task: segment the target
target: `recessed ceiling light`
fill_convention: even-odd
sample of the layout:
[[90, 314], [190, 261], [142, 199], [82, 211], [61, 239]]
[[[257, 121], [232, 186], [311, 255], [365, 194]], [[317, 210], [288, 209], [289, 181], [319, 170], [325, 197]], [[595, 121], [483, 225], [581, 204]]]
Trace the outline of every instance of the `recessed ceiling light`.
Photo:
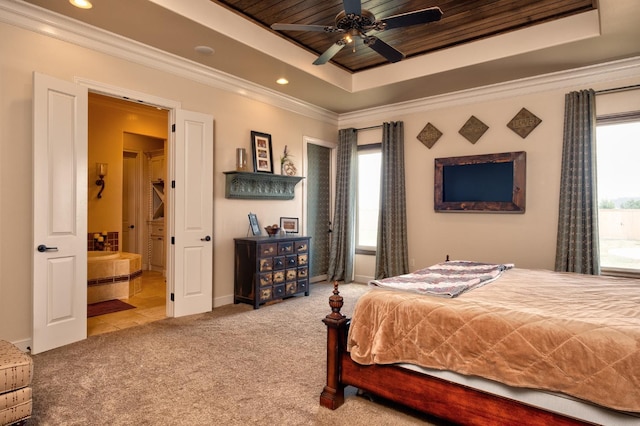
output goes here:
[[276, 81], [277, 84], [284, 85], [288, 84], [290, 82], [287, 79], [282, 77], [277, 80]]
[[197, 52], [203, 55], [212, 55], [215, 51], [214, 49], [208, 46], [201, 45], [203, 46], [197, 46], [194, 48], [196, 52]]
[[73, 6], [84, 9], [90, 9], [92, 8], [92, 4], [90, 1], [86, 0], [69, 0], [69, 1]]

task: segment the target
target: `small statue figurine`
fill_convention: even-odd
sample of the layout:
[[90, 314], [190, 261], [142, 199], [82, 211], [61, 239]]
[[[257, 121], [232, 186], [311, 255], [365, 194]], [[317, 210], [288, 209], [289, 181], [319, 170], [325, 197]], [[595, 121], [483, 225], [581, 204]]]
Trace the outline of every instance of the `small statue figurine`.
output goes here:
[[295, 166], [291, 160], [287, 145], [285, 145], [283, 155], [280, 159], [281, 163], [281, 174], [289, 176], [296, 176], [297, 170]]

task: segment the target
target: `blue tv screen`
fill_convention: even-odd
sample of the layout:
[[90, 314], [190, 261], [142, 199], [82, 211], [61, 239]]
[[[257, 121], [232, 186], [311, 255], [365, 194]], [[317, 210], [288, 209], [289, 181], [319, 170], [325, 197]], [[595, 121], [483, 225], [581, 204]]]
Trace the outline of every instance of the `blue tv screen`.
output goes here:
[[505, 162], [501, 163], [486, 163], [444, 166], [443, 175], [443, 202], [449, 202], [482, 201], [511, 202], [513, 193], [513, 162]]
[[434, 195], [434, 210], [441, 212], [456, 212], [454, 211], [524, 213], [525, 209], [526, 171], [526, 155], [524, 151], [514, 152], [443, 158], [435, 158]]

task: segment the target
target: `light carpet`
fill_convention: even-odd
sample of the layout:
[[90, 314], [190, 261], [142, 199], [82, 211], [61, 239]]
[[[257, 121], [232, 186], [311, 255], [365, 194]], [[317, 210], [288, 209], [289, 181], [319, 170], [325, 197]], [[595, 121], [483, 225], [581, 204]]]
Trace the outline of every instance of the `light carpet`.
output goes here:
[[[334, 411], [319, 406], [319, 396], [326, 379], [326, 327], [321, 321], [330, 311], [328, 299], [332, 291], [330, 283], [312, 284], [310, 297], [299, 296], [255, 310], [245, 304], [223, 306], [208, 313], [179, 318], [170, 318], [141, 326], [100, 335], [34, 356], [33, 415], [27, 425], [243, 425], [250, 424], [299, 425], [402, 425], [425, 424], [429, 419], [411, 411], [356, 396], [351, 389], [344, 406]], [[358, 283], [339, 287], [345, 299], [344, 314], [350, 315], [356, 300], [368, 288]]]

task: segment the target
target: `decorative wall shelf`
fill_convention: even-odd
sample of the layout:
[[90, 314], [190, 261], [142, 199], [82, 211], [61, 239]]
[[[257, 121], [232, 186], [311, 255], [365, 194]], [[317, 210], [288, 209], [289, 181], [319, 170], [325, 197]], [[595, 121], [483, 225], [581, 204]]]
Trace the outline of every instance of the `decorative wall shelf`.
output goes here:
[[245, 172], [230, 171], [223, 173], [226, 175], [225, 194], [225, 198], [232, 199], [258, 199], [289, 200], [294, 198], [296, 184], [301, 181], [304, 177], [297, 176], [275, 175], [274, 174]]

